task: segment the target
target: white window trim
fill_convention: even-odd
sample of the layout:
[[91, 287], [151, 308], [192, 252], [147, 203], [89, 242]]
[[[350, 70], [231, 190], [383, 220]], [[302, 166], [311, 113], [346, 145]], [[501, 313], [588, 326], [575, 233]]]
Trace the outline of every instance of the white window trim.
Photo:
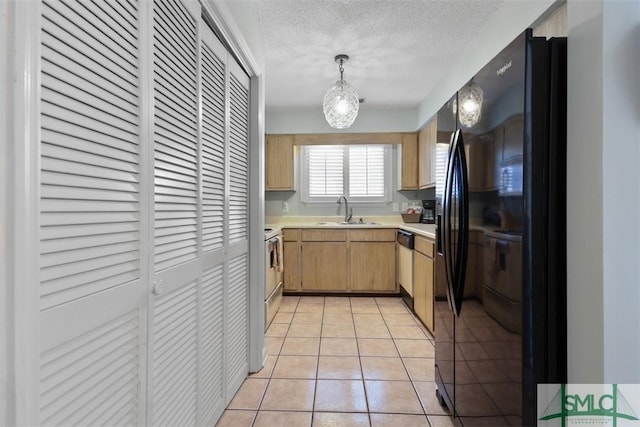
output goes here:
[[[384, 144], [384, 163], [385, 175], [384, 196], [377, 198], [367, 198], [367, 200], [362, 200], [362, 198], [347, 196], [350, 205], [355, 205], [363, 207], [383, 207], [392, 203], [393, 179], [393, 152], [391, 144]], [[311, 198], [309, 194], [308, 169], [306, 158], [306, 150], [308, 146], [302, 146], [298, 154], [300, 178], [301, 198], [302, 203], [319, 207], [328, 207], [335, 206], [337, 202], [338, 196], [315, 197]], [[348, 157], [345, 151], [344, 169], [342, 174], [346, 177], [349, 172]], [[345, 177], [344, 195], [348, 195], [348, 181]], [[343, 145], [344, 148], [349, 145]]]

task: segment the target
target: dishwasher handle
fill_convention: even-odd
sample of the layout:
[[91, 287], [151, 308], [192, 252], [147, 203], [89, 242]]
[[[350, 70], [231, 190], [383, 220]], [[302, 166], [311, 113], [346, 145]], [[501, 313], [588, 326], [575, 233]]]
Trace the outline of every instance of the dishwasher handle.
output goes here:
[[397, 235], [397, 241], [399, 245], [406, 247], [410, 249], [414, 249], [414, 240], [415, 236], [414, 233], [409, 232], [404, 230], [398, 230]]

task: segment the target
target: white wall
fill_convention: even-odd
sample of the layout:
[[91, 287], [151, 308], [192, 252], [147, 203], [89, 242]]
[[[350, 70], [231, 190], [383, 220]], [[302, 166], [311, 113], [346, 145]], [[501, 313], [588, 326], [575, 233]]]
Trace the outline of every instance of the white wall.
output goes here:
[[569, 381], [581, 383], [603, 383], [604, 328], [603, 317], [603, 235], [602, 224], [603, 218], [602, 145], [602, 42], [601, 1], [570, 1], [568, 5], [568, 110], [567, 215], [569, 219], [567, 227], [568, 311], [568, 357]]
[[0, 240], [0, 425], [8, 425], [13, 418], [9, 411], [11, 407], [9, 400], [10, 387], [9, 382], [9, 342], [8, 338], [11, 319], [10, 313], [11, 307], [8, 300], [9, 276], [7, 257], [8, 210], [7, 197], [9, 187], [7, 183], [8, 176], [8, 151], [7, 142], [9, 136], [7, 114], [8, 110], [7, 99], [7, 94], [10, 89], [7, 73], [9, 41], [9, 13], [7, 1], [0, 0], [0, 131]]
[[640, 283], [640, 43], [640, 2], [636, 0], [619, 0], [602, 2], [602, 68], [603, 110], [602, 148], [603, 264], [604, 354], [604, 380], [608, 383], [640, 383]]
[[569, 0], [568, 7], [569, 41], [568, 72], [568, 213], [570, 219], [567, 232], [568, 241], [569, 381], [577, 382], [636, 383], [640, 382], [640, 271], [640, 174], [638, 168], [640, 161], [640, 47], [640, 3], [634, 0], [604, 1], [587, 1]]
[[342, 133], [365, 132], [412, 132], [416, 130], [415, 115], [415, 109], [367, 109], [366, 104], [362, 106], [354, 123], [349, 129], [339, 130], [331, 128], [325, 120], [320, 100], [317, 108], [289, 110], [267, 111], [266, 116], [266, 132], [270, 134], [293, 133]]
[[254, 2], [249, 1], [227, 0], [207, 0], [210, 2], [216, 3], [226, 16], [226, 24], [230, 26], [230, 30], [242, 45], [250, 52], [255, 64], [260, 70], [259, 75], [264, 69], [264, 45], [259, 30], [257, 10]]

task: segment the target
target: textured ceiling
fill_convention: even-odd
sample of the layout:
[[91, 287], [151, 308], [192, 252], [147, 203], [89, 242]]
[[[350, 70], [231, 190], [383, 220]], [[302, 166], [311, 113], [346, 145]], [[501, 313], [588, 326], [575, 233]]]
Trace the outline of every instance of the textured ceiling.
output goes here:
[[257, 3], [260, 28], [265, 49], [266, 101], [267, 109], [276, 110], [320, 106], [325, 91], [339, 78], [338, 66], [332, 58], [339, 53], [348, 54], [351, 59], [345, 66], [345, 80], [351, 84], [366, 101], [362, 108], [415, 107], [423, 100], [448, 69], [452, 62], [496, 10], [503, 0], [253, 0]]

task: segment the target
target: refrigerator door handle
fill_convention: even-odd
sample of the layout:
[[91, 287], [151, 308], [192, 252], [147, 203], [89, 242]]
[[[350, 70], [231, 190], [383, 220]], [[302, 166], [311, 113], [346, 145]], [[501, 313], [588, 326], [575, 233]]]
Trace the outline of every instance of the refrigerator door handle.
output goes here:
[[466, 268], [468, 249], [468, 235], [469, 231], [468, 216], [468, 180], [466, 160], [464, 148], [464, 144], [461, 130], [457, 130], [454, 135], [453, 150], [454, 148], [453, 165], [453, 172], [451, 175], [451, 182], [455, 173], [457, 186], [456, 191], [458, 199], [458, 225], [456, 243], [455, 263], [453, 266], [453, 305], [454, 313], [459, 316], [463, 300], [466, 275]]
[[445, 178], [445, 185], [443, 197], [443, 217], [441, 220], [443, 226], [441, 235], [442, 241], [442, 251], [445, 268], [447, 291], [447, 300], [450, 309], [455, 312], [455, 283], [454, 266], [455, 260], [451, 251], [452, 245], [451, 236], [452, 238], [451, 220], [452, 212], [453, 180], [455, 164], [456, 151], [455, 144], [456, 140], [455, 137], [456, 133], [451, 134], [451, 140]]

